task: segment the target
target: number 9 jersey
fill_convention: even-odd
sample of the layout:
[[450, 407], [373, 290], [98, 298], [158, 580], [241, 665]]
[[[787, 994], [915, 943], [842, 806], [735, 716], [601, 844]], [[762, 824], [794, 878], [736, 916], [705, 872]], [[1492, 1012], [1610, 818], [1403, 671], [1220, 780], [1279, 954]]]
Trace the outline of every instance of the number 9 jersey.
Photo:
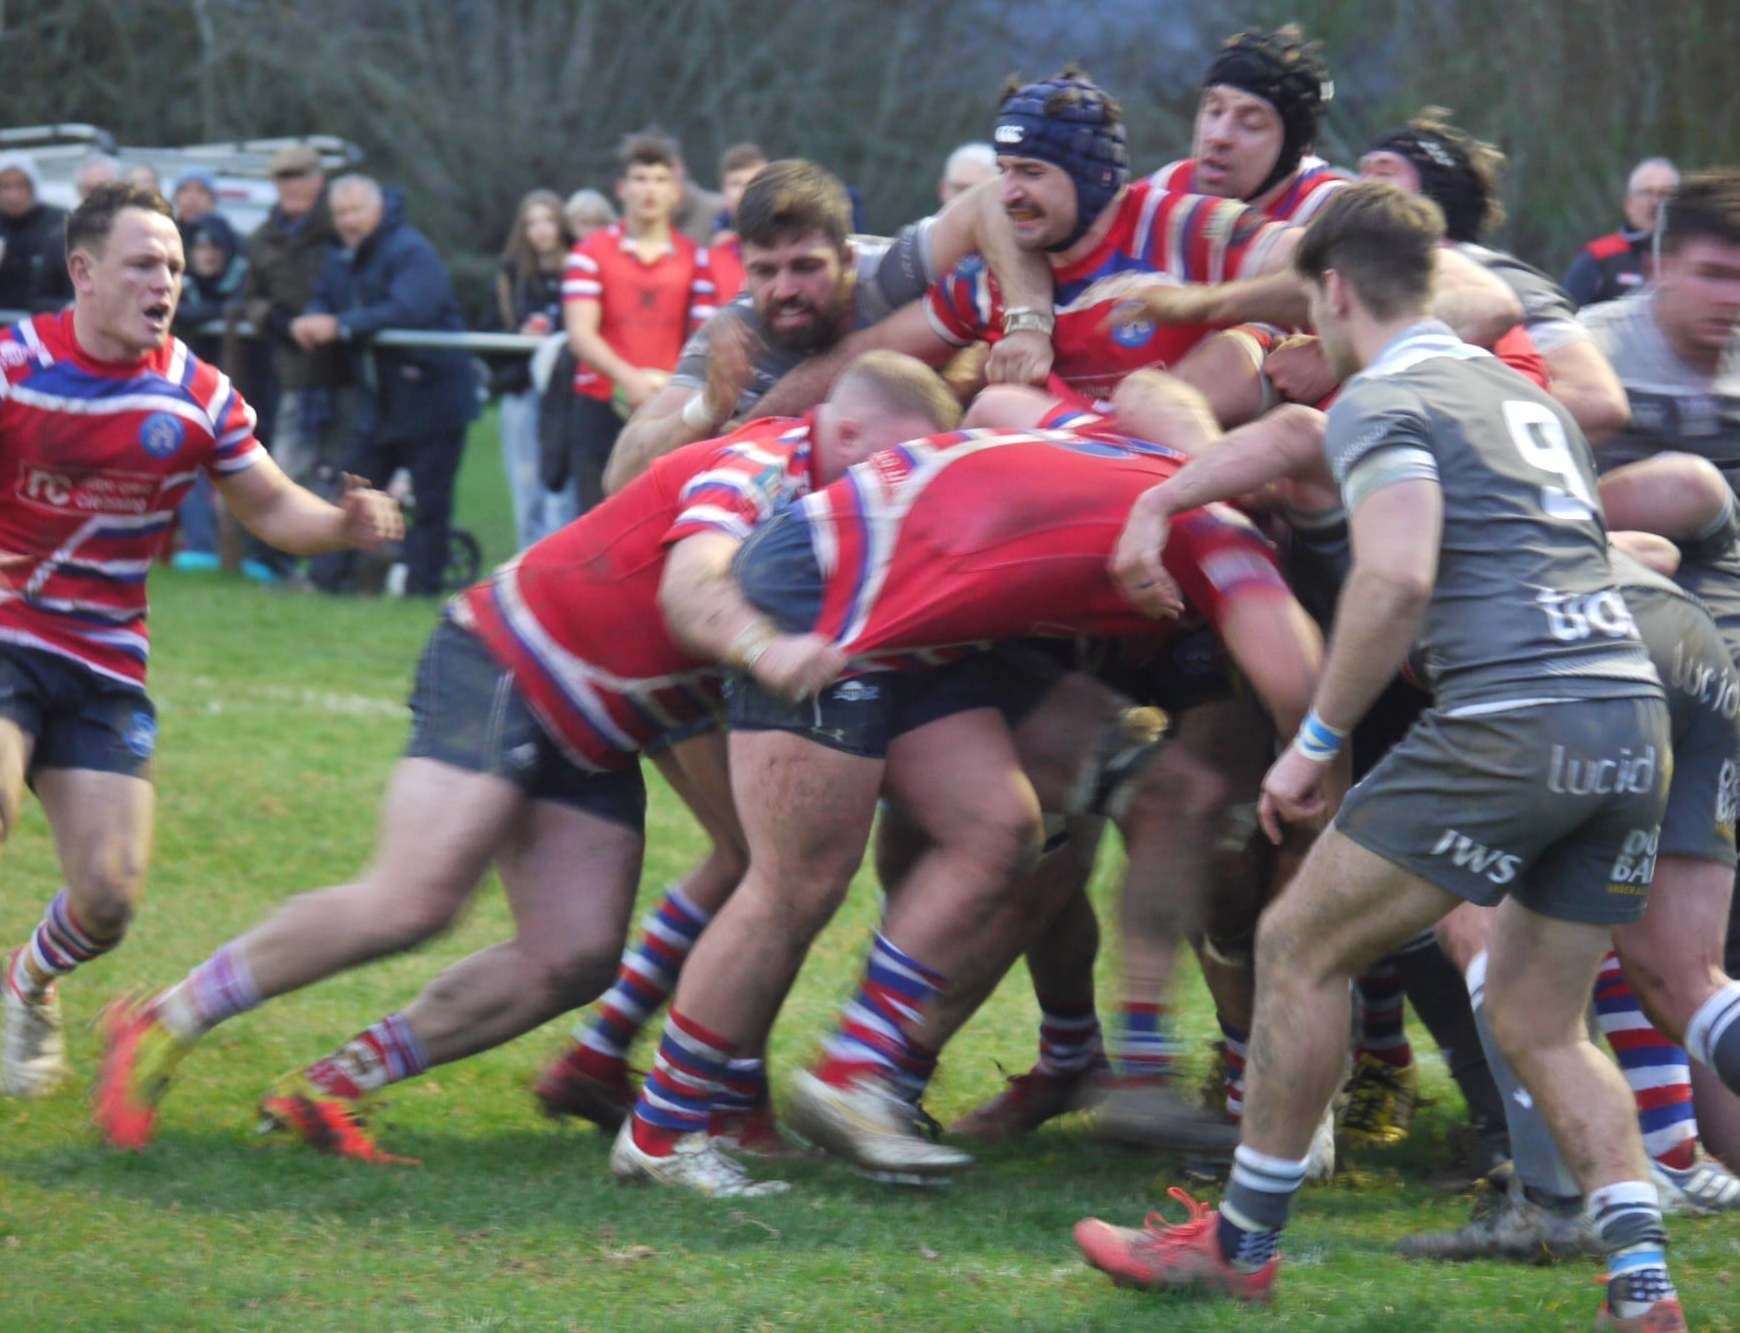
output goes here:
[[1604, 521], [1595, 496], [1595, 470], [1589, 447], [1569, 414], [1550, 397], [1485, 351], [1463, 343], [1438, 321], [1425, 321], [1399, 334], [1344, 389], [1329, 414], [1323, 447], [1350, 516], [1371, 492], [1400, 480], [1433, 479], [1442, 492], [1443, 520], [1436, 580], [1423, 631], [1424, 666], [1439, 708], [1450, 712], [1489, 704], [1660, 694], [1658, 679], [1609, 568]]

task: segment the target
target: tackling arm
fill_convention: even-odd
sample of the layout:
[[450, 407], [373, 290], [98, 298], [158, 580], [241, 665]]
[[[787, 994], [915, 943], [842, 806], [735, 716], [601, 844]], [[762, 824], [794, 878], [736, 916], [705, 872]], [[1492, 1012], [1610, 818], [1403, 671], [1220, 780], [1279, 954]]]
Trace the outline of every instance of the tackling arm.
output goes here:
[[834, 381], [857, 356], [870, 350], [885, 349], [908, 354], [933, 367], [940, 366], [959, 350], [935, 331], [926, 312], [924, 297], [907, 304], [882, 321], [847, 336], [831, 350], [808, 359], [788, 373], [758, 402], [757, 416], [798, 416], [826, 398]]
[[829, 640], [815, 634], [785, 634], [744, 598], [731, 572], [732, 561], [741, 543], [725, 533], [709, 532], [687, 537], [673, 545], [668, 553], [659, 591], [659, 606], [674, 640], [696, 655], [719, 661], [751, 674], [766, 690], [796, 700], [815, 693], [838, 675], [847, 659]]
[[1465, 342], [1488, 348], [1524, 318], [1524, 307], [1512, 288], [1483, 266], [1451, 248], [1439, 247], [1431, 314], [1447, 324]]

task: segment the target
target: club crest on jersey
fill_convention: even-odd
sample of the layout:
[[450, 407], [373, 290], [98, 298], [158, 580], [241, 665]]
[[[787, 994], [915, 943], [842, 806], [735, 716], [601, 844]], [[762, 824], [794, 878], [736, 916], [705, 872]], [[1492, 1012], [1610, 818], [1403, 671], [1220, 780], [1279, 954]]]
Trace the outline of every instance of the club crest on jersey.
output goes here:
[[1111, 335], [1115, 342], [1126, 348], [1138, 348], [1150, 342], [1156, 333], [1156, 325], [1150, 321], [1138, 319], [1115, 327]]
[[140, 443], [147, 453], [156, 458], [168, 458], [180, 448], [185, 439], [186, 429], [181, 419], [171, 413], [157, 412], [147, 418], [140, 428]]

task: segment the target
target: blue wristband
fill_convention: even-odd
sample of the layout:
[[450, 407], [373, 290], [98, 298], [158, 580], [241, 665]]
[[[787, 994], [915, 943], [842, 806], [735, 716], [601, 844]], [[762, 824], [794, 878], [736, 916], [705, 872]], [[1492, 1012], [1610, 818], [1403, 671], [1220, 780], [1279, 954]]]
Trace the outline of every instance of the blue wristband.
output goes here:
[[1303, 720], [1294, 741], [1295, 745], [1305, 757], [1314, 761], [1328, 763], [1340, 754], [1347, 733], [1329, 727], [1312, 708]]

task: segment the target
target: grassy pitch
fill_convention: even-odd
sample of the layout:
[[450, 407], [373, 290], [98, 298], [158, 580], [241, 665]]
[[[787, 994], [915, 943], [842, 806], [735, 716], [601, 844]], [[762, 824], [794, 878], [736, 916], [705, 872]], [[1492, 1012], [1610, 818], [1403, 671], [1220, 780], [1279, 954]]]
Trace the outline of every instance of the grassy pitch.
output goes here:
[[[1177, 1178], [1166, 1161], [1099, 1147], [1069, 1118], [1017, 1146], [994, 1150], [952, 1188], [919, 1194], [877, 1188], [828, 1163], [778, 1168], [795, 1186], [783, 1199], [716, 1203], [614, 1185], [600, 1134], [542, 1121], [527, 1088], [566, 1024], [393, 1089], [380, 1125], [388, 1147], [424, 1159], [420, 1170], [341, 1164], [253, 1134], [255, 1099], [269, 1082], [405, 1002], [446, 963], [505, 936], [510, 924], [493, 881], [457, 930], [425, 949], [332, 980], [218, 1029], [189, 1060], [164, 1107], [160, 1142], [137, 1158], [106, 1152], [89, 1129], [84, 1099], [99, 1050], [91, 1025], [105, 999], [132, 987], [164, 985], [297, 890], [345, 880], [369, 856], [381, 783], [404, 740], [403, 699], [416, 653], [436, 614], [430, 605], [316, 598], [161, 572], [154, 576], [154, 692], [161, 707], [158, 838], [149, 898], [126, 945], [64, 987], [75, 1084], [43, 1103], [0, 1102], [0, 1329], [106, 1328], [1122, 1328], [1148, 1326], [1397, 1329], [1586, 1328], [1598, 1299], [1594, 1267], [1426, 1266], [1393, 1258], [1389, 1245], [1406, 1230], [1459, 1224], [1468, 1202], [1422, 1182], [1445, 1165], [1460, 1106], [1436, 1056], [1425, 1060], [1428, 1106], [1408, 1148], [1359, 1161], [1353, 1178], [1302, 1196], [1275, 1309], [1265, 1314], [1115, 1289], [1077, 1260], [1068, 1228], [1089, 1213], [1134, 1225]], [[1031, 1063], [1037, 1012], [1019, 971], [949, 1051], [928, 1106], [947, 1122]], [[817, 948], [775, 1035], [774, 1084], [806, 1057], [855, 980], [878, 903], [867, 875]], [[1721, 1219], [1672, 1224], [1675, 1270], [1696, 1328], [1740, 1328], [1740, 1225]], [[34, 806], [6, 852], [0, 943], [22, 940], [58, 881], [45, 826]], [[505, 554], [506, 522], [492, 435], [478, 430], [462, 487], [461, 520], [481, 534], [492, 559]], [[654, 782], [644, 893], [649, 898], [686, 867], [700, 840], [672, 797]], [[1184, 1027], [1206, 1039], [1210, 1017], [1192, 986]]]

